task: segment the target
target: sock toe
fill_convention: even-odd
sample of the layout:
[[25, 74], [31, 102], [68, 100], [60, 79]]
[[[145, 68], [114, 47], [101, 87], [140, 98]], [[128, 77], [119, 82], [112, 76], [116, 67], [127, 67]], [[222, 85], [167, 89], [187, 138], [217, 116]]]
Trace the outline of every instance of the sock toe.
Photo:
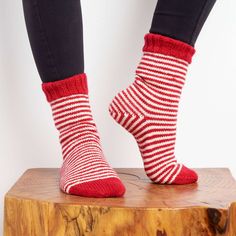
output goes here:
[[198, 176], [196, 172], [194, 170], [190, 169], [187, 167], [183, 165], [183, 166], [180, 173], [179, 173], [171, 184], [189, 184], [197, 182], [198, 178]]
[[116, 178], [112, 178], [100, 179], [88, 182], [75, 185], [71, 187], [68, 191], [69, 194], [82, 196], [89, 197], [119, 197], [123, 196], [126, 190], [124, 185], [123, 184], [120, 180], [121, 179]]

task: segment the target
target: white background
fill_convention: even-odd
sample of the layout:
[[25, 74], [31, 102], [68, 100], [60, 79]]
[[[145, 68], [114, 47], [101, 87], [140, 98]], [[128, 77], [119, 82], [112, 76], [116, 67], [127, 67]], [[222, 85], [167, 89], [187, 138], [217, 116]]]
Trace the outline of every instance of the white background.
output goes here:
[[[228, 167], [236, 178], [236, 77], [235, 73], [236, 63], [235, 59], [236, 49], [236, 18], [235, 14], [236, 0], [217, 1], [203, 28], [195, 46], [196, 52], [190, 67], [182, 95], [179, 112], [176, 151], [177, 160], [192, 168], [205, 167]], [[26, 169], [38, 167], [61, 167], [62, 157], [57, 132], [54, 126], [50, 108], [41, 89], [41, 81], [36, 69], [33, 59], [24, 22], [22, 4], [19, 0], [0, 1], [0, 179], [0, 233], [2, 231], [4, 195]], [[89, 91], [94, 118], [97, 124], [106, 157], [112, 167], [144, 167], [137, 147], [134, 138], [113, 121], [108, 112], [108, 105], [115, 94], [133, 81], [135, 68], [141, 57], [141, 49], [143, 45], [143, 37], [149, 30], [156, 0], [128, 0], [113, 1], [103, 0], [97, 1], [87, 0], [82, 2], [84, 21], [85, 65], [89, 81]]]

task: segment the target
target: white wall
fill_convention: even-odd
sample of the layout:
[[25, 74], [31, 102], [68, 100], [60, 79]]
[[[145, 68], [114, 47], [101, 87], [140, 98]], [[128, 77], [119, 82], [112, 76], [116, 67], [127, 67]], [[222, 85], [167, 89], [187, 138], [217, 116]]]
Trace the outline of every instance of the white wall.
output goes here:
[[[235, 42], [236, 34], [236, 18], [235, 14], [236, 2], [231, 0], [217, 2], [206, 23], [196, 44], [196, 53], [191, 66], [182, 95], [179, 112], [176, 151], [176, 155], [179, 161], [184, 163], [190, 167], [229, 167], [236, 178], [236, 151], [235, 147], [236, 139], [236, 89], [235, 62], [236, 46]], [[4, 195], [26, 169], [36, 167], [59, 167], [62, 159], [57, 133], [52, 120], [50, 108], [41, 90], [41, 81], [35, 66], [29, 44], [23, 17], [22, 3], [18, 0], [0, 1], [0, 171], [1, 175], [0, 186], [0, 232], [2, 232], [3, 210], [3, 203]], [[102, 140], [105, 153], [108, 160], [113, 167], [142, 167], [142, 161], [134, 139], [124, 130], [113, 121], [108, 112], [108, 105], [114, 95], [133, 81], [135, 68], [141, 56], [141, 50], [143, 43], [143, 35], [149, 31], [156, 0], [143, 1], [139, 0], [128, 0], [113, 1], [103, 0], [97, 1], [87, 0], [82, 2], [83, 7], [84, 25], [85, 57], [86, 71], [88, 75], [91, 101], [93, 112]]]

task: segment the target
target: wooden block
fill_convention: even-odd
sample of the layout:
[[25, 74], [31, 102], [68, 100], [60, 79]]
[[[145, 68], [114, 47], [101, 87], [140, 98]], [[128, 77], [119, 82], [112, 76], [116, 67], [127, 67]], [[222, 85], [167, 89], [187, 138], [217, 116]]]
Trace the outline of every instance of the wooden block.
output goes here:
[[227, 168], [207, 168], [195, 169], [199, 175], [199, 179], [198, 183], [186, 185], [161, 185], [153, 183], [149, 180], [142, 168], [115, 168], [126, 187], [127, 190], [124, 196], [119, 198], [90, 198], [64, 194], [59, 188], [59, 169], [44, 168], [28, 169], [5, 196], [4, 217], [4, 236], [134, 236], [225, 236], [236, 236], [236, 182]]

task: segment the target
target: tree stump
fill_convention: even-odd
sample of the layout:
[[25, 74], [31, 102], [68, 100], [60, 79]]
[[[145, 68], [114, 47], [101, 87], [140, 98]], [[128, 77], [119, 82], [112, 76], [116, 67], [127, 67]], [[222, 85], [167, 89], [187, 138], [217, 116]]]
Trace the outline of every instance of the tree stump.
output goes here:
[[117, 198], [90, 198], [64, 194], [59, 188], [59, 169], [49, 168], [38, 168], [27, 170], [5, 196], [4, 217], [4, 236], [133, 236], [220, 236], [224, 235], [231, 236], [236, 236], [236, 182], [227, 168], [196, 168], [199, 178], [197, 183], [185, 185], [163, 185], [152, 183], [148, 178], [142, 168], [115, 168], [118, 174], [125, 185], [127, 190], [124, 196]]

